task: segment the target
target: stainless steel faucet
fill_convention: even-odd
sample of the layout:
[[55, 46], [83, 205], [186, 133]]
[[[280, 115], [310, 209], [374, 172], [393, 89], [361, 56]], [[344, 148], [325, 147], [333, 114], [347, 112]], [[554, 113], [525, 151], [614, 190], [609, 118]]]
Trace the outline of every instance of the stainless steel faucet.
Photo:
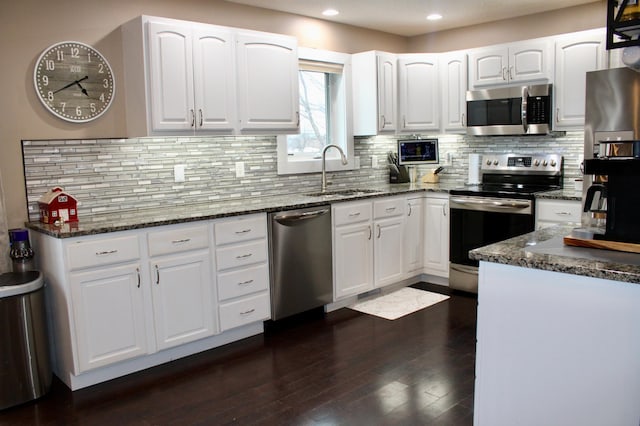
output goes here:
[[338, 145], [332, 144], [328, 144], [330, 145], [325, 146], [322, 152], [322, 172], [321, 191], [326, 192], [327, 183], [326, 180], [326, 153], [329, 148], [336, 148], [340, 152], [342, 165], [346, 165], [348, 163], [347, 159], [342, 149]]

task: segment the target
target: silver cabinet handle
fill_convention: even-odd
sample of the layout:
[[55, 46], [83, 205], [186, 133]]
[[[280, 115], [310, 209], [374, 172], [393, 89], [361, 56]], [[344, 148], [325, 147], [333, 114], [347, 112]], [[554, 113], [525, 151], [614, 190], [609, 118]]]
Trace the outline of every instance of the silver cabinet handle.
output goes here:
[[442, 208], [443, 210], [443, 216], [445, 217], [447, 216], [448, 204], [449, 203], [444, 203]]
[[408, 203], [408, 210], [409, 208], [407, 216], [410, 217], [412, 213], [412, 207], [410, 203]]
[[117, 250], [109, 250], [111, 251], [107, 251], [95, 252], [96, 256], [103, 256], [117, 253], [119, 251]]
[[396, 207], [388, 207], [390, 208], [386, 208], [385, 211], [388, 212], [392, 212], [396, 210]]
[[556, 215], [561, 216], [572, 216], [572, 213], [570, 212], [566, 212], [563, 211], [559, 212], [555, 212]]
[[137, 278], [137, 288], [140, 288], [141, 283], [141, 279], [140, 272], [139, 268], [136, 268]]
[[191, 122], [190, 126], [193, 127], [195, 126], [195, 114], [194, 109], [190, 109], [191, 118]]
[[252, 313], [255, 312], [255, 309], [250, 309], [250, 310], [242, 312], [240, 312], [240, 315], [247, 315]]
[[157, 264], [155, 265], [156, 275], [156, 284], [159, 285], [160, 281], [160, 277], [159, 268]]
[[504, 67], [503, 66], [502, 73], [503, 80], [507, 80], [506, 73], [507, 69], [508, 68]]
[[368, 240], [371, 240], [372, 238], [372, 229], [370, 224], [368, 227], [369, 233]]
[[252, 256], [252, 253], [249, 253], [247, 254], [236, 256], [236, 259], [241, 260], [239, 259], [244, 259]]
[[381, 236], [381, 228], [379, 224], [375, 226], [377, 226], [377, 238], [379, 239]]
[[561, 109], [557, 108], [556, 113], [556, 123], [559, 123], [560, 110]]
[[463, 113], [461, 117], [461, 123], [463, 127], [466, 127], [466, 120], [465, 113]]
[[243, 282], [238, 282], [237, 285], [242, 286], [248, 285], [254, 282], [254, 281], [255, 280], [251, 279]]
[[381, 128], [384, 129], [385, 127], [385, 116], [383, 115], [381, 115], [382, 124]]
[[252, 229], [250, 228], [248, 229], [244, 229], [240, 231], [235, 231], [235, 234], [239, 235], [244, 234], [251, 232]]
[[172, 244], [178, 244], [185, 243], [191, 241], [191, 239], [189, 238], [186, 239], [174, 240], [173, 239]]
[[352, 217], [356, 217], [360, 216], [361, 213], [360, 212], [356, 212], [354, 213], [349, 213], [349, 215], [347, 216]]
[[199, 109], [199, 127], [202, 127], [203, 125], [203, 113], [202, 109]]
[[510, 80], [513, 80], [514, 79], [513, 72], [514, 67], [512, 65], [509, 69], [509, 76]]

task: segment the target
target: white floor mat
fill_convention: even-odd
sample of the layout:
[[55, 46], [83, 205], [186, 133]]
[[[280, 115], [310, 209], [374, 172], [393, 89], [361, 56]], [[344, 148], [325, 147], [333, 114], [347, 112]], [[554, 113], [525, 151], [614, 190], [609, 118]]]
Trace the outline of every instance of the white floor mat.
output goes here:
[[410, 287], [406, 287], [394, 292], [361, 301], [349, 306], [349, 308], [364, 313], [381, 317], [386, 319], [393, 320], [425, 308], [449, 298], [449, 296], [417, 289]]

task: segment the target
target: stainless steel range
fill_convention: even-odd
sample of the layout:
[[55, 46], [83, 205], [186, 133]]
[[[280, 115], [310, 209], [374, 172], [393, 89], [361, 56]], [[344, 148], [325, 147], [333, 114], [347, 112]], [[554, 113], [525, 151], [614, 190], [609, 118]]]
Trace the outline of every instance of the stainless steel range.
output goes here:
[[449, 286], [454, 289], [478, 293], [478, 261], [469, 259], [468, 254], [470, 250], [532, 231], [535, 227], [535, 193], [562, 188], [562, 156], [555, 154], [491, 154], [483, 156], [481, 164], [481, 184], [450, 190], [450, 265]]

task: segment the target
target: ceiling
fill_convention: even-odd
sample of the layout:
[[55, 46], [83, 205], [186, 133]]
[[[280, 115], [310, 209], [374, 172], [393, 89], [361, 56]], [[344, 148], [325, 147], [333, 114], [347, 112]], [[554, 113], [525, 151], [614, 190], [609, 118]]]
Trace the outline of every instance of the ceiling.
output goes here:
[[[590, 3], [598, 0], [267, 0], [226, 0], [231, 2], [311, 17], [371, 29], [402, 36], [413, 36], [460, 27], [500, 20]], [[330, 18], [322, 16], [322, 11], [328, 8], [337, 9], [341, 14]], [[444, 17], [438, 21], [427, 21], [426, 16], [432, 13], [439, 13]]]

